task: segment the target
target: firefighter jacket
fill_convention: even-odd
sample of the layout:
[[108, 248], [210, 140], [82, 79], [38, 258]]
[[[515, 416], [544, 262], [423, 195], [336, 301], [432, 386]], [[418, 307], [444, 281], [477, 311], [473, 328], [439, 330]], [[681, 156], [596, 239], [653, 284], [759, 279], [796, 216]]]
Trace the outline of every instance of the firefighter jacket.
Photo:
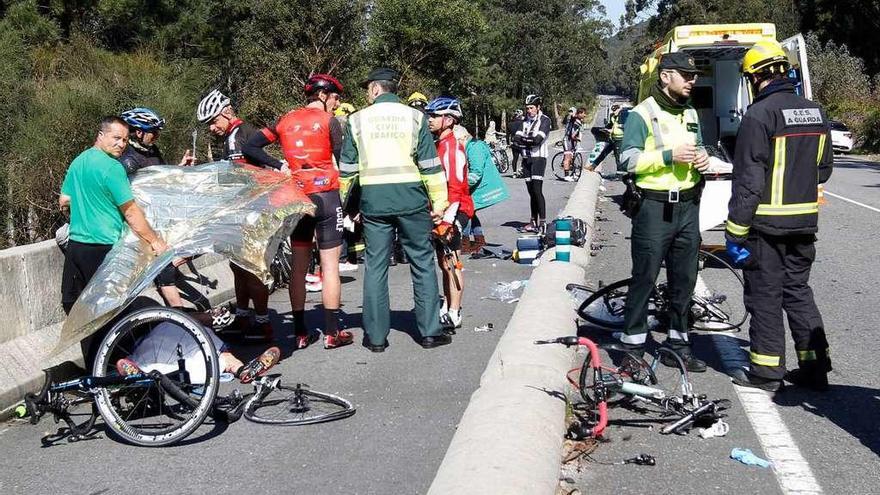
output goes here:
[[676, 104], [656, 86], [652, 94], [629, 112], [621, 145], [621, 165], [625, 165], [628, 172], [635, 175], [635, 183], [640, 188], [658, 191], [679, 190], [690, 190], [701, 181], [701, 174], [689, 163], [675, 162], [672, 157], [674, 148], [683, 144], [702, 145], [701, 129], [696, 111], [688, 105]]
[[827, 117], [819, 105], [796, 94], [793, 84], [788, 80], [780, 80], [772, 83], [763, 89], [745, 114], [738, 132], [734, 161], [732, 190], [725, 236], [733, 242], [743, 242], [752, 229], [770, 235], [809, 234], [817, 232], [818, 209], [817, 185], [827, 181], [832, 172], [833, 152]]
[[396, 94], [386, 93], [376, 98], [373, 104], [349, 116], [340, 157], [340, 180], [342, 197], [346, 198], [355, 179], [360, 183], [360, 209], [365, 215], [385, 216], [410, 214], [430, 207], [434, 212], [442, 214], [448, 206], [446, 177], [435, 148], [433, 139], [428, 130], [425, 114], [418, 110], [402, 104]]

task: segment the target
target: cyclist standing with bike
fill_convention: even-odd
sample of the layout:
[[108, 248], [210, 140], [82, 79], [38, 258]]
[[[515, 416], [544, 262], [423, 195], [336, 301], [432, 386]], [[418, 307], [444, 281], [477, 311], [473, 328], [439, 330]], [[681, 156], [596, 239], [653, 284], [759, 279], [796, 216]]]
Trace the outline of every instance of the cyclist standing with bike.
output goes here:
[[[630, 113], [624, 135], [622, 159], [643, 197], [640, 207], [632, 216], [632, 280], [626, 301], [623, 333], [620, 340], [629, 351], [644, 353], [648, 334], [647, 319], [648, 303], [662, 263], [666, 262], [669, 296], [668, 333], [665, 345], [680, 355], [689, 372], [704, 372], [707, 364], [693, 356], [688, 336], [690, 303], [696, 280], [698, 251], [701, 239], [699, 227], [699, 204], [703, 181], [700, 172], [708, 168], [708, 155], [695, 147], [703, 143], [697, 113], [687, 102], [698, 73], [692, 58], [683, 53], [670, 53], [663, 56], [659, 66], [659, 81], [652, 87], [650, 95]], [[662, 363], [669, 365], [675, 364], [667, 358]]]
[[548, 151], [546, 139], [551, 129], [550, 119], [541, 112], [542, 99], [539, 95], [530, 94], [525, 99], [527, 116], [523, 123], [522, 128], [515, 133], [514, 140], [521, 148], [523, 157], [523, 174], [530, 199], [530, 224], [522, 228], [523, 232], [537, 233], [543, 229], [546, 215], [546, 205], [543, 193], [543, 181], [546, 168]]
[[563, 139], [563, 148], [564, 152], [563, 159], [564, 181], [571, 182], [578, 180], [571, 174], [571, 167], [575, 151], [580, 144], [582, 123], [586, 113], [586, 109], [582, 107], [576, 109], [574, 113], [567, 122]]
[[341, 289], [339, 273], [339, 261], [343, 235], [342, 205], [339, 193], [339, 173], [334, 164], [334, 158], [338, 158], [343, 139], [342, 128], [332, 113], [338, 106], [343, 90], [342, 84], [335, 77], [325, 74], [315, 74], [308, 79], [304, 88], [307, 105], [284, 115], [273, 125], [254, 135], [245, 145], [245, 155], [255, 163], [280, 168], [283, 163], [264, 152], [263, 147], [275, 142], [279, 143], [292, 175], [317, 208], [315, 217], [305, 216], [300, 220], [291, 236], [292, 270], [289, 291], [294, 322], [295, 349], [304, 349], [313, 342], [313, 336], [306, 327], [304, 314], [306, 273], [310, 262], [313, 240], [317, 239], [323, 279], [322, 298], [324, 317], [324, 349], [340, 347], [351, 343], [353, 339], [351, 331], [339, 330]]
[[[743, 271], [745, 282], [744, 301], [751, 316], [750, 331], [750, 370], [743, 376], [733, 378], [736, 384], [771, 391], [779, 390], [784, 378], [798, 385], [817, 390], [827, 390], [831, 365], [823, 322], [808, 282], [815, 255], [815, 235], [818, 230], [817, 185], [826, 182], [832, 173], [833, 155], [827, 115], [819, 105], [797, 94], [793, 83], [787, 76], [790, 65], [783, 49], [777, 42], [757, 42], [743, 57], [743, 70], [753, 87], [756, 98], [744, 116], [738, 132], [733, 171], [732, 193], [726, 227], [727, 249], [734, 261], [745, 264]], [[783, 310], [787, 315], [798, 358], [798, 369], [786, 374]]]
[[514, 113], [514, 119], [507, 124], [508, 141], [510, 144], [512, 155], [511, 165], [513, 177], [518, 178], [522, 176], [517, 171], [517, 165], [519, 162], [521, 157], [522, 151], [519, 145], [515, 142], [514, 137], [522, 128], [524, 117], [524, 112], [520, 109], [516, 109]]
[[[230, 267], [233, 273], [235, 291], [236, 313], [234, 321], [225, 331], [241, 333], [245, 340], [269, 342], [273, 340], [273, 333], [268, 311], [269, 289], [258, 277], [230, 261]], [[222, 159], [242, 164], [247, 164], [243, 152], [244, 144], [255, 134], [259, 132], [256, 128], [238, 118], [231, 104], [231, 100], [216, 88], [203, 98], [197, 107], [197, 117], [200, 123], [208, 125], [211, 133], [224, 139], [224, 143]], [[249, 308], [251, 301], [254, 308], [252, 312]], [[253, 313], [253, 323], [250, 321]]]

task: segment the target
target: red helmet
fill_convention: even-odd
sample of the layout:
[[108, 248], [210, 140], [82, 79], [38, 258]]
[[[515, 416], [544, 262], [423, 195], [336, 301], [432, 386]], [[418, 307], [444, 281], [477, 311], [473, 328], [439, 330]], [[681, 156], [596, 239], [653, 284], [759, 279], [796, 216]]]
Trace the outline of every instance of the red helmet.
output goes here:
[[343, 92], [343, 86], [337, 79], [332, 76], [325, 74], [313, 74], [307, 81], [304, 88], [305, 95], [310, 95], [322, 90], [333, 93], [342, 94]]

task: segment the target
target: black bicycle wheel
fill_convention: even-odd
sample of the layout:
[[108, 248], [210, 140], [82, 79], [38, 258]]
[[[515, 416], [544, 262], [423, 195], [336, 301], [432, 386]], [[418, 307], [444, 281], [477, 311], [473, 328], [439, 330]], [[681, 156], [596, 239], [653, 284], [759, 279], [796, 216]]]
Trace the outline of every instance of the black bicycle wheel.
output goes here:
[[579, 180], [583, 170], [583, 158], [581, 153], [575, 153], [573, 158], [572, 165], [571, 175], [575, 180], [575, 181]]
[[563, 164], [564, 152], [560, 151], [554, 155], [551, 161], [551, 168], [557, 180], [562, 180], [566, 177], [565, 172], [563, 168]]
[[[604, 382], [615, 382], [619, 380], [647, 385], [652, 383], [653, 375], [649, 365], [640, 357], [633, 353], [627, 352], [616, 371], [593, 368], [590, 363], [591, 352], [588, 348], [582, 365], [578, 382], [579, 392], [585, 404], [593, 410], [596, 406], [596, 385], [600, 379]], [[612, 407], [632, 400], [632, 396], [623, 393], [612, 386], [604, 388], [605, 400], [608, 406]], [[613, 376], [616, 380], [611, 379]]]
[[691, 325], [693, 329], [707, 331], [727, 331], [737, 329], [744, 324], [748, 316], [743, 299], [743, 292], [744, 282], [739, 272], [719, 256], [705, 250], [700, 250], [698, 256], [698, 277], [692, 298], [691, 317]]
[[213, 338], [204, 327], [185, 313], [168, 308], [148, 308], [133, 313], [119, 321], [103, 339], [93, 366], [93, 374], [98, 377], [118, 376], [117, 365], [121, 359], [126, 359], [141, 369], [144, 379], [124, 384], [102, 387], [95, 398], [98, 410], [107, 425], [107, 432], [123, 441], [142, 446], [163, 446], [181, 441], [201, 425], [210, 411], [218, 390], [219, 380], [219, 361]]
[[258, 391], [245, 407], [244, 414], [247, 419], [259, 423], [281, 425], [306, 425], [332, 421], [345, 418], [354, 414], [356, 410], [350, 402], [338, 396], [312, 390], [301, 384], [297, 384], [293, 387], [282, 385], [276, 380], [266, 385], [262, 385], [263, 389]]
[[577, 310], [577, 314], [583, 319], [595, 325], [607, 328], [618, 329], [623, 327], [626, 298], [631, 279], [624, 279], [603, 287], [596, 291], [584, 300]]
[[496, 149], [492, 151], [492, 157], [500, 174], [506, 173], [510, 167], [510, 162], [505, 149]]

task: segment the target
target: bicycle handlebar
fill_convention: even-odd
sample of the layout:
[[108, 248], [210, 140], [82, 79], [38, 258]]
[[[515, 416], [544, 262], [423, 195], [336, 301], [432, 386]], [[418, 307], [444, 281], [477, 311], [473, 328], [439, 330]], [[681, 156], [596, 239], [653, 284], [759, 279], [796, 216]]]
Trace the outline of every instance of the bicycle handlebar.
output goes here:
[[538, 340], [533, 343], [537, 345], [550, 344], [561, 344], [567, 347], [578, 345], [582, 345], [581, 338], [576, 336], [565, 336], [547, 340]]

